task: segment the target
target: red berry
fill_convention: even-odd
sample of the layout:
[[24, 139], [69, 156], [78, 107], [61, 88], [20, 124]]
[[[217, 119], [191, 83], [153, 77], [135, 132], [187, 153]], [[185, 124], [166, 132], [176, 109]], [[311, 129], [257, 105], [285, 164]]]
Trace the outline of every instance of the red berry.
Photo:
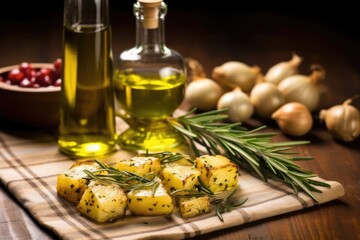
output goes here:
[[25, 77], [30, 79], [36, 77], [37, 75], [37, 71], [36, 70], [32, 70], [30, 71], [29, 71], [25, 73]]
[[52, 77], [53, 82], [54, 84], [56, 80], [60, 78], [61, 78], [61, 73], [56, 70], [53, 72], [53, 77], [52, 75], [53, 79]]
[[60, 78], [59, 78], [52, 84], [55, 86], [61, 86], [62, 79]]
[[36, 78], [35, 83], [39, 84], [40, 86], [44, 86], [44, 87], [52, 85], [52, 81], [50, 76], [46, 75], [39, 74]]
[[36, 83], [37, 83], [41, 86], [49, 86], [53, 84], [54, 74], [54, 70], [50, 68], [42, 68], [37, 72]]
[[7, 79], [11, 82], [12, 85], [17, 85], [24, 79], [25, 75], [25, 74], [18, 69], [14, 69], [12, 70], [8, 73]]
[[54, 71], [53, 69], [49, 68], [41, 68], [38, 72], [38, 76], [50, 76], [48, 77], [52, 78]]
[[22, 62], [19, 66], [19, 70], [25, 74], [26, 74], [32, 71], [33, 69], [30, 63], [26, 62]]
[[27, 78], [24, 78], [19, 84], [20, 87], [28, 88], [32, 88], [34, 84], [32, 81]]
[[62, 60], [61, 58], [57, 58], [53, 63], [54, 67], [55, 70], [59, 72], [61, 72], [62, 66]]

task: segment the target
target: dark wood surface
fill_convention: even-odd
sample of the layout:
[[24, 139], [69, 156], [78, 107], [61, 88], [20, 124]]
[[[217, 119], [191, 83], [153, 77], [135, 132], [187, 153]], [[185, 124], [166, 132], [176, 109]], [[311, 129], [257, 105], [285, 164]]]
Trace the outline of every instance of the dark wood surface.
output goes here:
[[[305, 59], [300, 68], [301, 73], [308, 74], [312, 63], [321, 64], [327, 71], [326, 79], [323, 83], [326, 90], [322, 97], [320, 108], [326, 108], [341, 103], [346, 99], [360, 93], [360, 38], [355, 22], [354, 7], [344, 3], [338, 7], [330, 5], [330, 9], [304, 5], [294, 9], [287, 5], [258, 7], [250, 4], [236, 10], [231, 1], [224, 1], [220, 7], [210, 6], [202, 7], [200, 3], [207, 4], [201, 0], [194, 6], [187, 6], [192, 1], [186, 1], [182, 4], [169, 0], [169, 9], [166, 21], [166, 42], [168, 46], [178, 51], [185, 57], [192, 57], [202, 62], [208, 75], [214, 67], [230, 60], [237, 60], [252, 65], [259, 65], [264, 72], [275, 63], [289, 59], [294, 51]], [[197, 239], [360, 239], [360, 138], [350, 143], [345, 143], [334, 139], [318, 119], [318, 110], [313, 113], [315, 124], [310, 133], [300, 138], [292, 138], [281, 133], [274, 123], [267, 122], [269, 129], [279, 133], [277, 140], [310, 140], [311, 144], [305, 146], [301, 150], [303, 154], [315, 156], [313, 161], [299, 163], [303, 168], [313, 171], [323, 178], [340, 182], [345, 187], [345, 196], [337, 200], [307, 209], [262, 220], [196, 237]], [[36, 62], [51, 62], [61, 55], [62, 23], [62, 8], [61, 1], [55, 1], [51, 4], [41, 1], [47, 11], [39, 10], [39, 6], [29, 2], [22, 6], [11, 3], [12, 7], [7, 11], [3, 10], [0, 20], [0, 66], [12, 65], [23, 61]], [[5, 188], [1, 184], [0, 193], [0, 233], [2, 239], [53, 239], [51, 232], [41, 228], [27, 213]], [[113, 28], [113, 50], [115, 59], [119, 52], [134, 45], [135, 24], [131, 6], [132, 1], [125, 1], [121, 4], [111, 0], [111, 20]], [[353, 103], [360, 110], [360, 97]], [[334, 14], [338, 12], [349, 14], [341, 18]]]

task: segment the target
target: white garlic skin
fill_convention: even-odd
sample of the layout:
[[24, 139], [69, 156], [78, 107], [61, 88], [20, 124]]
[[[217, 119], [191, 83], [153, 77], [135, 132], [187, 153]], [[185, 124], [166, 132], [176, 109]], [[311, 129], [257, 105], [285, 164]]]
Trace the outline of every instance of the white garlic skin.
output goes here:
[[185, 96], [184, 98], [191, 106], [203, 111], [207, 111], [216, 109], [218, 101], [222, 95], [222, 89], [216, 82], [212, 80], [207, 78], [198, 79], [189, 83], [185, 91]]
[[321, 110], [319, 116], [321, 120], [325, 121], [326, 126], [329, 131], [334, 137], [344, 141], [348, 142], [352, 141], [360, 135], [360, 114], [358, 110], [354, 106], [350, 105], [350, 101], [346, 101], [341, 105], [336, 105], [326, 110]]
[[227, 108], [228, 110], [229, 120], [232, 122], [243, 122], [247, 120], [252, 116], [254, 109], [247, 94], [246, 94], [239, 89], [240, 88], [235, 88], [234, 90], [226, 93], [222, 95], [222, 96], [219, 100], [217, 105], [217, 109], [223, 109]]
[[283, 105], [285, 104], [285, 99], [283, 95], [277, 88], [274, 84], [266, 82], [262, 82], [255, 85], [250, 94], [250, 100], [252, 104], [254, 107], [255, 113], [259, 116], [265, 119], [270, 119], [273, 112], [275, 111]]
[[300, 103], [293, 102], [291, 103], [287, 103], [274, 112], [271, 117], [273, 119], [276, 121], [280, 129], [285, 133], [295, 136], [302, 136], [309, 132], [313, 125], [313, 119], [310, 112], [306, 106]]
[[294, 52], [291, 60], [278, 63], [269, 68], [264, 77], [266, 81], [277, 85], [278, 84], [284, 79], [287, 77], [294, 75], [298, 73], [298, 69], [303, 59], [296, 54]]
[[251, 67], [244, 63], [237, 61], [230, 61], [224, 63], [221, 65], [214, 68], [212, 74], [212, 78], [216, 81], [221, 85], [225, 87], [235, 88], [240, 87], [242, 91], [246, 92], [250, 92], [255, 84], [257, 79], [260, 74], [260, 68], [256, 66]]

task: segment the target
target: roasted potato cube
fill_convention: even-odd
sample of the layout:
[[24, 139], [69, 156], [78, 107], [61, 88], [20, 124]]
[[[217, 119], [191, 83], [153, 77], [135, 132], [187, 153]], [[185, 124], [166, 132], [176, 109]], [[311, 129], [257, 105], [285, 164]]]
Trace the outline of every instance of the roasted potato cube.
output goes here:
[[119, 185], [112, 183], [108, 183], [92, 180], [89, 184], [82, 197], [78, 205], [77, 204], [77, 209], [83, 214], [100, 223], [107, 222], [119, 218], [125, 214], [127, 198], [124, 192]]
[[174, 166], [169, 166], [164, 168], [162, 172], [162, 182], [168, 193], [170, 193], [176, 190], [183, 189], [194, 189], [195, 185], [198, 184], [198, 176], [200, 175], [200, 171], [197, 169], [193, 167], [189, 166], [173, 165]]
[[229, 159], [223, 156], [219, 155], [212, 156], [208, 155], [204, 155], [195, 159], [195, 166], [201, 173], [201, 178], [206, 185], [215, 193], [230, 189], [238, 185], [238, 175], [239, 171], [237, 165], [229, 160]]
[[64, 173], [59, 174], [57, 180], [57, 192], [58, 196], [62, 197], [69, 201], [74, 203], [78, 203], [87, 187], [88, 180], [83, 178], [87, 176], [84, 170], [94, 171], [99, 169], [99, 165], [95, 161], [91, 160], [87, 160], [85, 161], [79, 161], [72, 165], [69, 170]]
[[201, 197], [183, 198], [183, 197], [179, 199], [179, 204], [178, 202], [180, 214], [184, 218], [188, 218], [196, 216], [207, 213], [211, 211], [211, 205], [210, 198], [207, 196], [203, 196]]
[[115, 167], [119, 170], [124, 170], [135, 173], [136, 174], [140, 176], [145, 176], [146, 174], [153, 173], [157, 176], [161, 170], [161, 166], [160, 161], [159, 159], [155, 157], [151, 157], [135, 156], [130, 159], [126, 159], [118, 161]]
[[172, 214], [174, 207], [171, 196], [167, 193], [165, 189], [159, 179], [159, 184], [154, 193], [152, 187], [152, 186], [142, 188], [130, 191], [127, 195], [128, 201], [128, 208], [133, 215], [163, 215]]

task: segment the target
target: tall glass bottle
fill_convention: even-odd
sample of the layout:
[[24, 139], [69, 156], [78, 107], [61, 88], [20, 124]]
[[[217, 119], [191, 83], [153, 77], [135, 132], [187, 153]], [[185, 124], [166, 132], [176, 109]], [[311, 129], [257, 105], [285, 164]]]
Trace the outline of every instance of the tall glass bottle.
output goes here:
[[167, 124], [166, 120], [180, 105], [184, 96], [186, 77], [185, 66], [184, 61], [182, 56], [174, 50], [169, 48], [165, 44], [165, 33], [164, 28], [165, 16], [167, 12], [167, 5], [161, 0], [139, 0], [134, 5], [134, 14], [136, 18], [136, 43], [134, 47], [124, 51], [120, 54], [117, 63], [114, 74], [114, 83], [117, 102], [120, 109], [120, 114], [125, 121], [129, 124], [129, 128], [118, 137], [118, 142], [122, 148], [126, 148], [138, 151], [161, 151], [168, 150], [182, 143], [182, 139], [179, 134], [175, 131]]
[[58, 144], [61, 151], [69, 155], [76, 157], [86, 157], [103, 155], [108, 153], [116, 147], [115, 136], [114, 101], [112, 78], [112, 63], [111, 30], [108, 13], [108, 0], [65, 0], [64, 4], [63, 47], [63, 78], [61, 92], [60, 115], [60, 120]]

